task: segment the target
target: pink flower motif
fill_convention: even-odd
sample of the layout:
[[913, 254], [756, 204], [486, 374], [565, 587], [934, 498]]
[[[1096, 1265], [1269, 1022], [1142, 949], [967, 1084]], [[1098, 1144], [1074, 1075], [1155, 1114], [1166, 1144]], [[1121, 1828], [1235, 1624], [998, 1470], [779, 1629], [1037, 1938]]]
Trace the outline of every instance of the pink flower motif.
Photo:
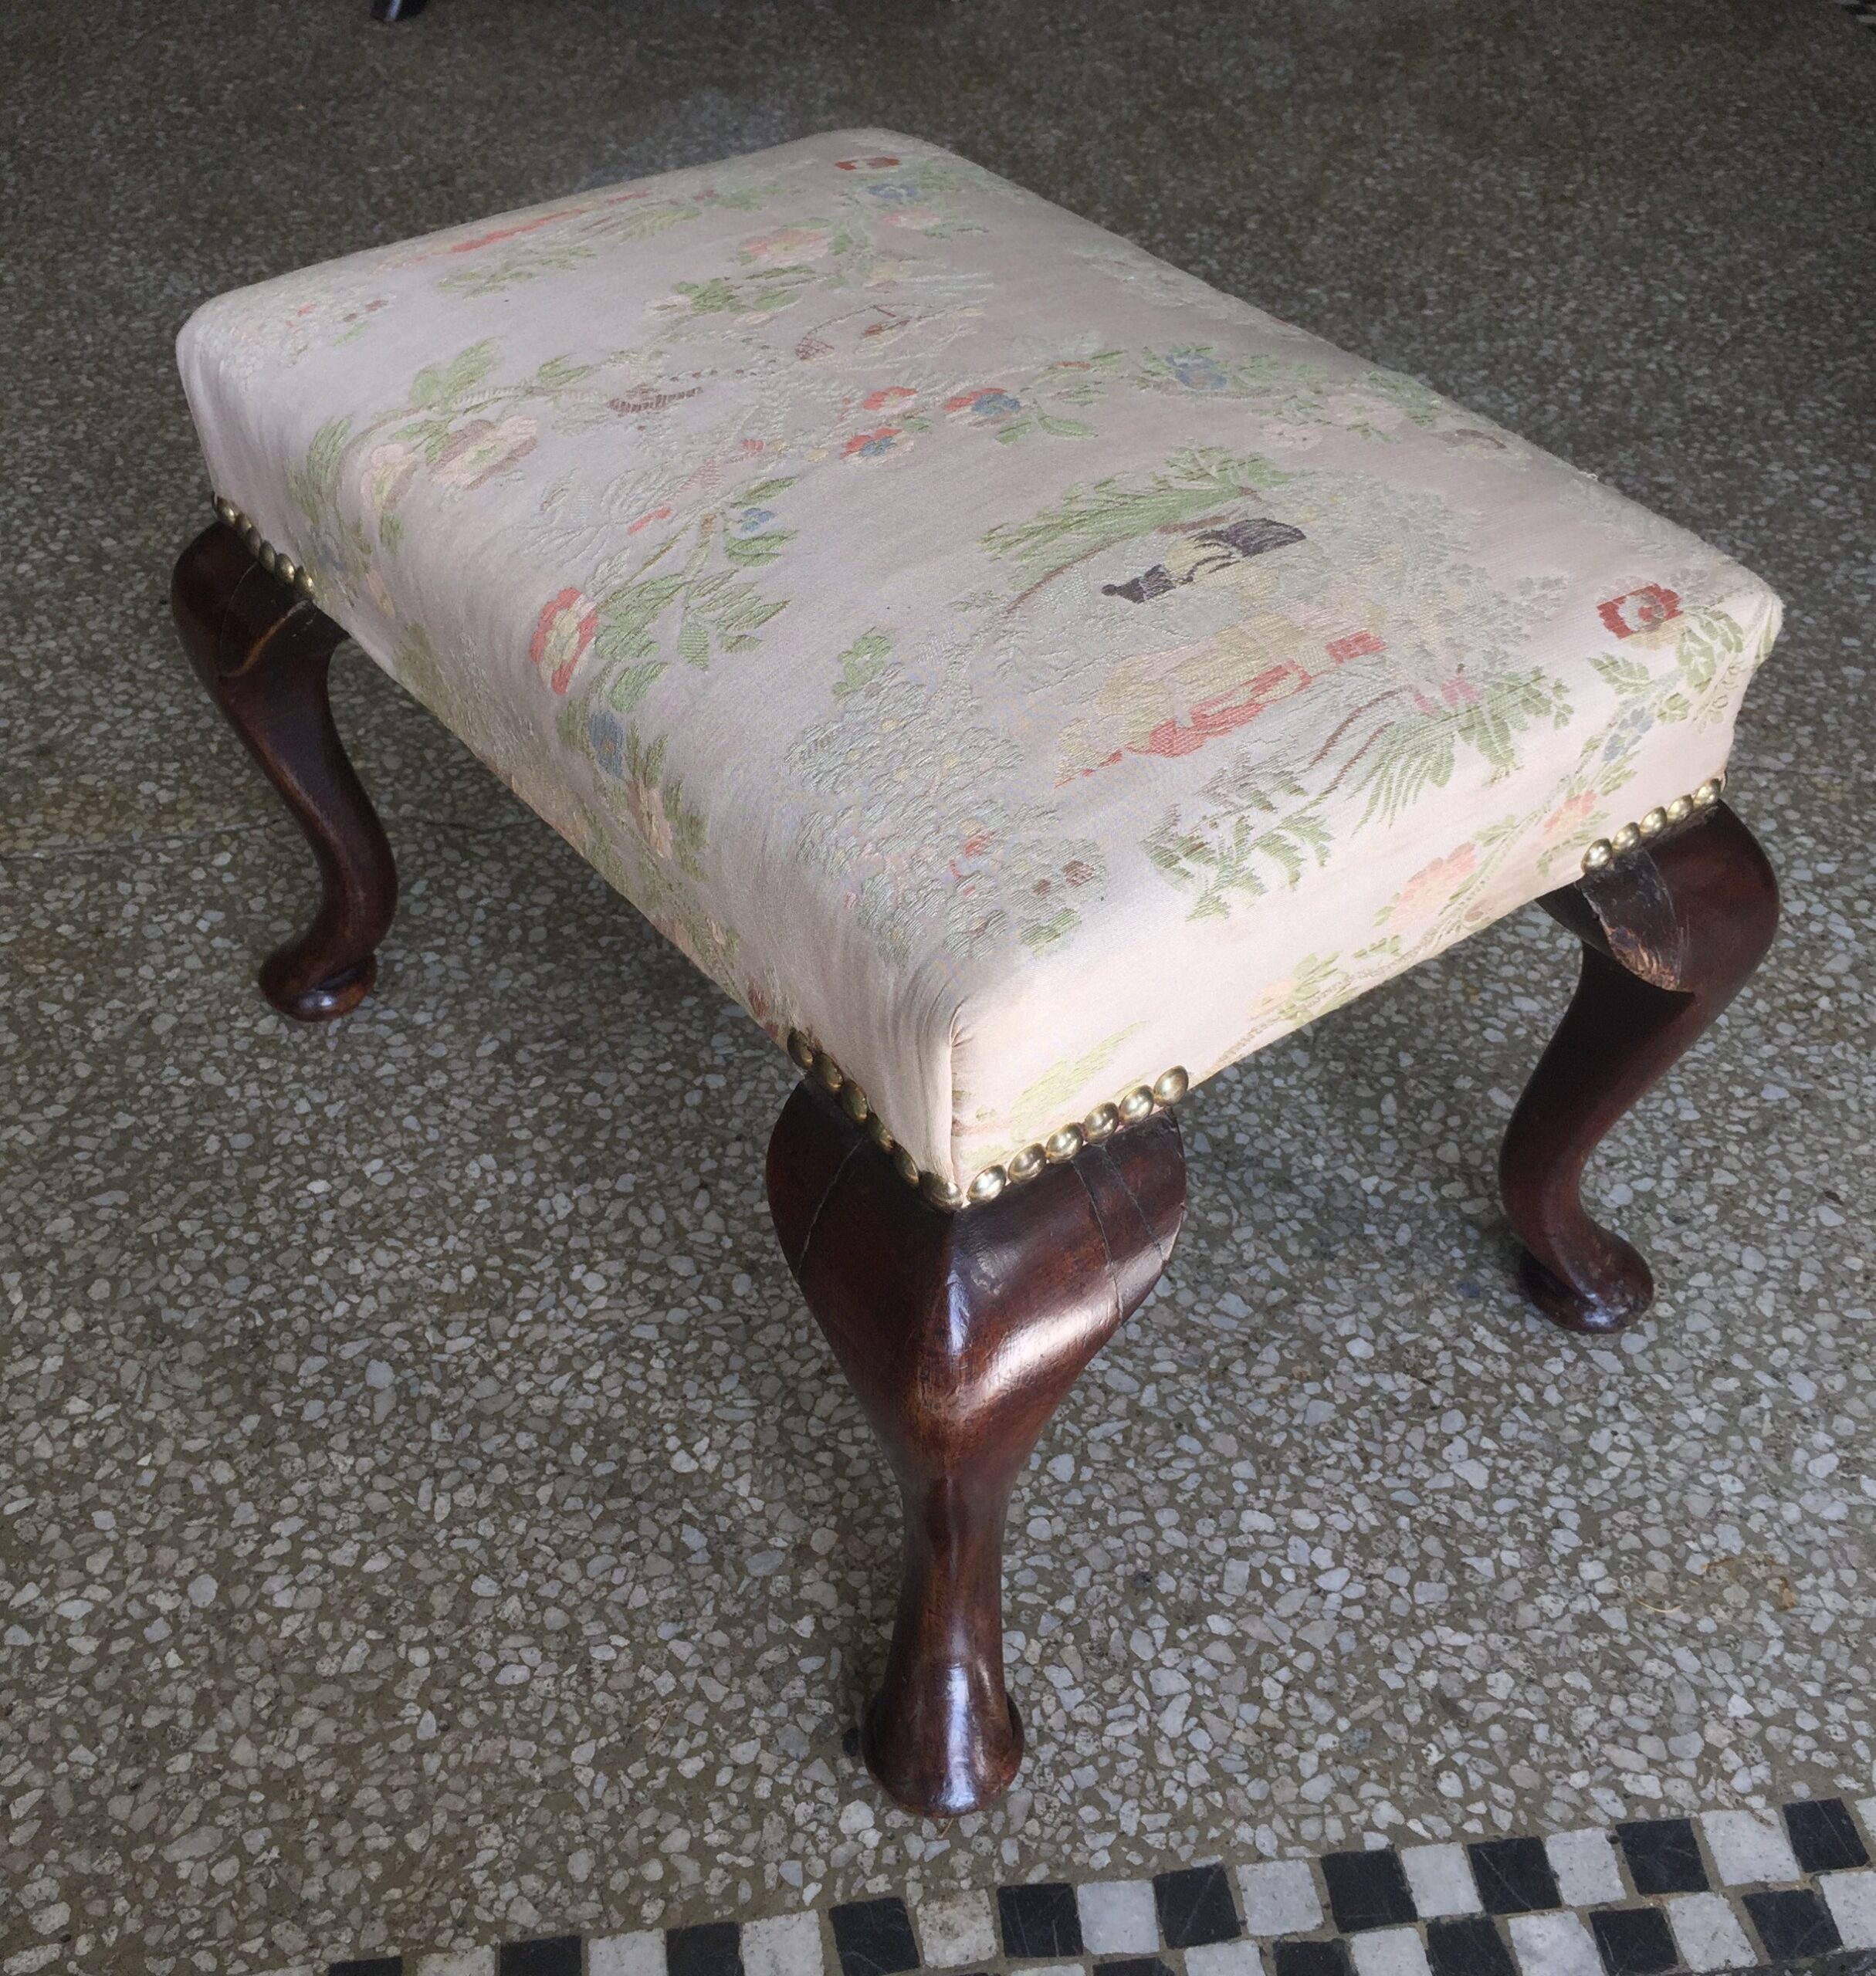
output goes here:
[[671, 506], [665, 504], [648, 512], [628, 524], [626, 532], [629, 535], [635, 535], [659, 521], [669, 519], [673, 513]]
[[869, 394], [862, 401], [863, 409], [875, 411], [886, 408], [894, 403], [916, 398], [918, 394], [916, 390], [911, 387], [896, 386], [876, 390]]
[[1586, 822], [1596, 807], [1597, 798], [1593, 792], [1587, 792], [1567, 800], [1546, 819], [1542, 828], [1546, 837], [1553, 838], [1570, 832]]
[[1603, 626], [1616, 636], [1624, 638], [1654, 628], [1680, 614], [1680, 599], [1675, 592], [1661, 585], [1650, 584], [1604, 601], [1597, 607]]
[[535, 449], [537, 428], [533, 419], [515, 414], [497, 422], [483, 418], [469, 421], [453, 435], [432, 468], [434, 478], [443, 485], [465, 491], [475, 489]]
[[547, 670], [551, 692], [563, 695], [567, 692], [575, 667], [595, 636], [598, 611], [579, 589], [568, 587], [547, 603], [540, 615], [530, 641], [530, 656], [537, 670]]
[[1327, 642], [1325, 648], [1327, 655], [1339, 665], [1353, 658], [1377, 655], [1387, 649], [1384, 641], [1370, 631], [1363, 630]]
[[386, 514], [395, 504], [421, 464], [422, 455], [417, 448], [395, 442], [374, 447], [367, 459], [361, 489], [366, 506], [378, 517]]
[[829, 252], [831, 236], [826, 229], [794, 225], [750, 238], [743, 242], [743, 252], [753, 259], [766, 263], [787, 265], [820, 259]]
[[843, 449], [843, 457], [848, 459], [861, 459], [879, 457], [904, 443], [909, 443], [902, 428], [888, 426], [855, 435], [847, 442]]
[[1429, 864], [1409, 879], [1387, 912], [1387, 924], [1391, 931], [1401, 932], [1416, 928], [1433, 917], [1475, 869], [1475, 855], [1473, 844], [1468, 841], [1445, 857]]

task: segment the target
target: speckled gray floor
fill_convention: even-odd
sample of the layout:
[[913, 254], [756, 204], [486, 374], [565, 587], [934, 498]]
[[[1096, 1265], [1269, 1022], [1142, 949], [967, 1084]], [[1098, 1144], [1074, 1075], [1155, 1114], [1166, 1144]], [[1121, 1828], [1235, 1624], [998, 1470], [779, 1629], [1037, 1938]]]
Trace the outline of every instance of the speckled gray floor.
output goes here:
[[[1876, 1395], [1871, 1352], [1871, 666], [1876, 40], [1815, 0], [1414, 0], [1119, 5], [442, 0], [404, 29], [373, 29], [362, 0], [119, 0], [0, 19], [6, 657], [0, 709], [0, 1968], [243, 1972], [346, 1954], [773, 1912], [875, 1887], [919, 1893], [1429, 1836], [1551, 1829], [1872, 1785]], [[1665, 1286], [1655, 1317], [1613, 1348], [1565, 1341], [1529, 1316], [1512, 1287], [1489, 1178], [1495, 1134], [1566, 986], [1566, 941], [1523, 917], [1241, 1067], [1190, 1104], [1194, 1212], [1167, 1287], [1064, 1409], [1011, 1530], [1011, 1646], [1033, 1754], [1007, 1805], [941, 1832], [885, 1806], [842, 1744], [889, 1612], [892, 1533], [872, 1449], [770, 1243], [759, 1153], [791, 1074], [781, 1057], [391, 685], [351, 660], [334, 697], [390, 823], [408, 887], [376, 1000], [336, 1029], [290, 1030], [252, 992], [253, 961], [308, 902], [304, 853], [185, 672], [165, 620], [165, 574], [205, 494], [168, 347], [196, 299], [293, 265], [540, 196], [862, 120], [944, 140], [1285, 315], [1427, 378], [1723, 543], [1784, 591], [1789, 629], [1749, 706], [1733, 786], [1788, 887], [1786, 936], [1718, 1037], [1613, 1140], [1598, 1179]]]

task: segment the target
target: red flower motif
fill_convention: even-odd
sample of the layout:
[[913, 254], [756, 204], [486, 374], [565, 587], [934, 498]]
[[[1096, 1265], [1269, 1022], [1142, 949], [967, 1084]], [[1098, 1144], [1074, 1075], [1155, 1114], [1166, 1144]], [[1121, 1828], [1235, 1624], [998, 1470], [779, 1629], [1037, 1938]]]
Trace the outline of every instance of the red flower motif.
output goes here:
[[862, 401], [863, 408], [870, 411], [878, 411], [898, 401], [915, 398], [918, 394], [915, 389], [905, 387], [889, 387], [872, 391]]
[[1625, 638], [1658, 627], [1681, 614], [1678, 594], [1661, 585], [1650, 584], [1604, 601], [1597, 607], [1603, 625], [1615, 636]]
[[1339, 665], [1354, 658], [1378, 654], [1386, 649], [1385, 642], [1370, 631], [1364, 630], [1328, 642], [1325, 648], [1329, 657]]
[[573, 216], [580, 208], [559, 209], [530, 220], [484, 232], [453, 244], [441, 251], [450, 254], [460, 254], [474, 252], [500, 242], [527, 234], [562, 218]]
[[550, 669], [549, 683], [554, 693], [564, 695], [567, 692], [575, 668], [597, 632], [598, 611], [577, 588], [568, 587], [560, 592], [543, 607], [530, 640], [530, 656], [537, 669]]
[[896, 157], [881, 154], [865, 157], [858, 157], [836, 161], [836, 168], [848, 172], [865, 169], [888, 169], [897, 167], [901, 161]]

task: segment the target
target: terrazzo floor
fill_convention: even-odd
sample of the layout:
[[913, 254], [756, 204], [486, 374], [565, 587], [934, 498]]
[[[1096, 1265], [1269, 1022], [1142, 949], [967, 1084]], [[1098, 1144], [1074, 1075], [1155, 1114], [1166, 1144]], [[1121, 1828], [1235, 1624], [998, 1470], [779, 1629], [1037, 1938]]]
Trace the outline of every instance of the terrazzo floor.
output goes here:
[[[1814, 0], [1447, 0], [1082, 5], [437, 0], [418, 22], [374, 29], [361, 0], [116, 1], [0, 15], [0, 208], [7, 226], [0, 847], [0, 1971], [229, 1972], [794, 1915], [869, 1896], [933, 1903], [1024, 1881], [1133, 1881], [1170, 1869], [1543, 1833], [1871, 1792], [1876, 1472], [1871, 1302], [1871, 673], [1876, 40]], [[887, 1806], [851, 1754], [855, 1705], [881, 1660], [895, 1565], [886, 1488], [871, 1442], [773, 1247], [759, 1175], [790, 1066], [385, 678], [342, 661], [337, 712], [388, 821], [407, 888], [375, 998], [337, 1027], [291, 1030], [253, 995], [252, 966], [309, 899], [305, 854], [186, 673], [166, 621], [168, 563], [207, 509], [168, 344], [196, 299], [286, 267], [543, 195], [861, 121], [946, 141], [1287, 316], [1431, 381], [1722, 543], [1785, 594], [1787, 632], [1748, 705], [1731, 792], [1779, 867], [1788, 919], [1772, 960], [1713, 1038], [1610, 1142], [1597, 1184], [1663, 1283], [1655, 1314], [1613, 1345], [1562, 1338], [1519, 1301], [1490, 1179], [1497, 1133], [1568, 986], [1568, 942], [1523, 915], [1202, 1088], [1186, 1107], [1194, 1210], [1167, 1283], [1067, 1403], [1024, 1487], [1009, 1545], [1010, 1654], [1031, 1756], [1004, 1805], [941, 1829]]]

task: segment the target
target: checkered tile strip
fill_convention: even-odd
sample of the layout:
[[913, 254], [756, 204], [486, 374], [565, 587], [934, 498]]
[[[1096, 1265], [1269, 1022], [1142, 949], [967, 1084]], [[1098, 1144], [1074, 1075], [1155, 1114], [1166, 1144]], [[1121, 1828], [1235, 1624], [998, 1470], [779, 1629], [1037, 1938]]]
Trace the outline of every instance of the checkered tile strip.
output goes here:
[[1730, 1809], [1553, 1835], [1343, 1852], [1322, 1857], [1199, 1865], [1144, 1880], [1030, 1883], [907, 1902], [892, 1896], [753, 1921], [723, 1921], [591, 1939], [568, 1934], [452, 1954], [335, 1961], [327, 1976], [902, 1976], [915, 1971], [1019, 1976], [1651, 1976], [1766, 1969], [1876, 1969], [1876, 1797], [1852, 1808], [1841, 1799], [1796, 1801], [1775, 1815]]

